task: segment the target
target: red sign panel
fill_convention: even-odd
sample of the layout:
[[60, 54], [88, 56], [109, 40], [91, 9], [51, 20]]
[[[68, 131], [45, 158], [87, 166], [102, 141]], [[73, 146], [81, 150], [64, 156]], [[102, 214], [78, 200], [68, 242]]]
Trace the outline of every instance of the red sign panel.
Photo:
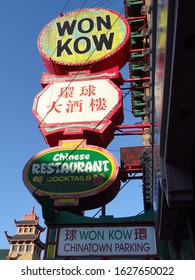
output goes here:
[[124, 147], [120, 149], [121, 166], [122, 168], [134, 171], [141, 171], [141, 167], [140, 160], [141, 153], [144, 149], [144, 147], [142, 146], [137, 146], [135, 147]]

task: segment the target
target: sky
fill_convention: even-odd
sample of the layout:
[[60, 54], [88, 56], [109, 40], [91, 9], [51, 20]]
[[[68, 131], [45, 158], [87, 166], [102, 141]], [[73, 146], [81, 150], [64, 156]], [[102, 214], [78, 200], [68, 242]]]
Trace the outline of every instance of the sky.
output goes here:
[[[0, 170], [1, 181], [0, 210], [0, 249], [5, 249], [10, 247], [3, 231], [7, 231], [10, 236], [16, 234], [16, 227], [14, 223], [14, 219], [21, 220], [24, 214], [29, 214], [34, 206], [36, 214], [40, 219], [40, 224], [45, 227], [41, 207], [28, 191], [23, 182], [22, 177], [22, 172], [25, 165], [30, 158], [39, 152], [49, 147], [45, 142], [39, 129], [38, 124], [32, 112], [32, 107], [34, 98], [42, 89], [40, 82], [42, 73], [47, 71], [44, 67], [42, 60], [37, 47], [37, 39], [42, 29], [52, 20], [58, 17], [61, 11], [64, 13], [82, 8], [98, 7], [102, 7], [117, 11], [124, 15], [123, 0], [107, 0], [102, 1], [88, 0], [67, 1], [63, 0], [43, 0], [31, 1], [21, 0], [15, 1], [13, 0], [9, 1], [1, 0], [0, 19], [0, 34], [1, 38], [0, 49], [0, 80], [1, 84], [0, 91], [1, 105], [0, 109], [1, 131], [0, 143], [1, 147]], [[106, 214], [116, 217], [126, 217], [137, 215], [143, 211], [142, 183], [140, 180], [133, 180], [128, 183], [106, 207]], [[116, 136], [107, 148], [116, 158], [120, 167], [120, 148], [142, 145], [141, 136]], [[124, 111], [125, 119], [123, 124], [130, 124], [140, 122], [140, 118], [133, 118], [131, 111], [131, 98], [129, 93], [124, 100]], [[129, 68], [127, 64], [121, 71], [123, 78], [129, 78], [127, 69]], [[99, 209], [94, 209], [84, 214], [91, 217], [97, 213]], [[45, 242], [45, 233], [41, 235], [41, 240]], [[122, 188], [125, 183], [121, 183]], [[96, 215], [97, 218], [101, 213]]]

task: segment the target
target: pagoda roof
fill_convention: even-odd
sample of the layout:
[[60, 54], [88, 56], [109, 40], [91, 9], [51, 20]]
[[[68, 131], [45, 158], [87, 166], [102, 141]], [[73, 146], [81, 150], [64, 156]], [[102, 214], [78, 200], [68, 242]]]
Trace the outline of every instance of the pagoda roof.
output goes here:
[[33, 241], [37, 239], [38, 237], [36, 235], [32, 234], [18, 234], [11, 236], [7, 234], [6, 235], [6, 236], [10, 242], [11, 241], [26, 240], [31, 240]]
[[15, 224], [18, 225], [37, 225], [38, 223], [38, 222], [30, 220], [19, 220], [21, 221], [14, 220]]
[[35, 241], [39, 243], [40, 243], [40, 244], [44, 249], [45, 245], [40, 239], [39, 240], [40, 234], [42, 232], [38, 231], [40, 232], [36, 235], [34, 234], [17, 234], [13, 236], [8, 235], [6, 230], [5, 233], [7, 239], [9, 243], [11, 243], [15, 241], [17, 242], [22, 241]]
[[41, 230], [42, 232], [46, 229], [42, 227], [39, 223], [39, 217], [35, 214], [34, 207], [35, 206], [33, 206], [30, 214], [26, 214], [24, 215], [22, 220], [17, 221], [16, 219], [14, 220], [15, 224], [17, 227], [20, 226], [26, 226], [24, 225], [31, 226], [29, 225], [35, 226]]
[[33, 225], [31, 226], [36, 226], [38, 228], [43, 232], [45, 230], [45, 226], [44, 228], [40, 225], [38, 221], [32, 220], [19, 220], [21, 221], [14, 220], [15, 224], [17, 227], [20, 226], [25, 226], [25, 225], [29, 226]]

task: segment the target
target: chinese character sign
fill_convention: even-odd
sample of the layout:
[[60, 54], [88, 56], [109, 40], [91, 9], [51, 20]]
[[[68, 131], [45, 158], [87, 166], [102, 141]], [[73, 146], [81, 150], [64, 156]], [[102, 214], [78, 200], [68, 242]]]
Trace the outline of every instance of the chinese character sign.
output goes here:
[[128, 257], [139, 256], [153, 256], [157, 255], [156, 239], [154, 227], [152, 226], [144, 226], [126, 226], [104, 227], [82, 227], [62, 228], [60, 229], [58, 249], [58, 256], [85, 256], [89, 255], [94, 256], [99, 256], [103, 255], [112, 256], [124, 256]]
[[54, 83], [49, 85], [40, 92], [35, 98], [33, 107], [33, 111], [39, 122], [47, 124], [72, 123], [86, 122], [95, 121], [99, 121], [103, 120], [109, 116], [113, 111], [118, 104], [122, 104], [122, 99], [121, 90], [113, 84], [110, 80], [102, 79], [103, 80], [80, 81], [64, 82], [60, 82]]

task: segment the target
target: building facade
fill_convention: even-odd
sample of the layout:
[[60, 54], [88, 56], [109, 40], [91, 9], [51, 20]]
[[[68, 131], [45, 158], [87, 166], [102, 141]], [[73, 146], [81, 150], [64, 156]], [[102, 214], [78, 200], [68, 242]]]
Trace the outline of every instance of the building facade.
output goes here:
[[29, 214], [25, 214], [22, 220], [17, 221], [17, 220], [14, 221], [17, 228], [17, 232], [14, 236], [10, 236], [7, 232], [5, 232], [7, 240], [8, 240], [10, 247], [7, 257], [8, 260], [37, 260], [41, 259], [41, 253], [44, 249], [45, 247], [44, 243], [40, 240], [40, 236], [43, 231], [45, 230], [39, 223], [39, 219], [36, 215], [34, 211], [34, 206], [31, 213]]

